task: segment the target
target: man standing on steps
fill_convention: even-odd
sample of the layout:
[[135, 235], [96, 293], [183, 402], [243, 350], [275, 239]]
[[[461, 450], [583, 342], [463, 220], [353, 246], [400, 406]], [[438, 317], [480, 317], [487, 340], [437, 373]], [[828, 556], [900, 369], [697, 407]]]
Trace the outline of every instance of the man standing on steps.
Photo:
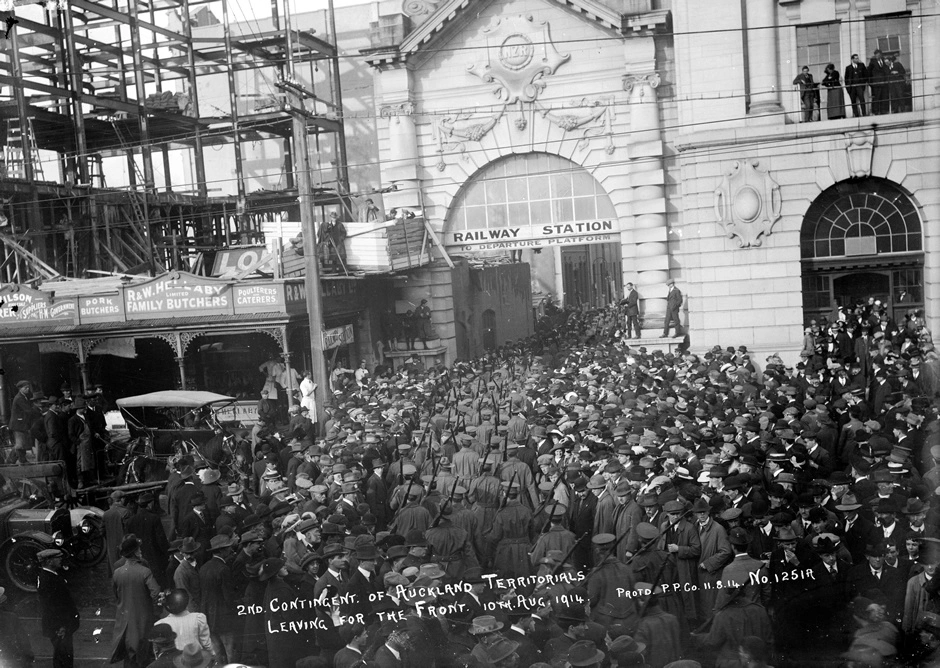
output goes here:
[[668, 289], [666, 300], [667, 304], [666, 313], [664, 323], [663, 338], [667, 338], [669, 334], [670, 325], [674, 323], [676, 337], [683, 336], [679, 314], [681, 308], [683, 297], [681, 292], [676, 288], [674, 279], [670, 279], [667, 283]]
[[[625, 308], [624, 314], [626, 319], [626, 338], [641, 338], [639, 322], [638, 294], [633, 283], [627, 283], [626, 286], [625, 296], [621, 303]], [[632, 335], [635, 331], [635, 337]]]

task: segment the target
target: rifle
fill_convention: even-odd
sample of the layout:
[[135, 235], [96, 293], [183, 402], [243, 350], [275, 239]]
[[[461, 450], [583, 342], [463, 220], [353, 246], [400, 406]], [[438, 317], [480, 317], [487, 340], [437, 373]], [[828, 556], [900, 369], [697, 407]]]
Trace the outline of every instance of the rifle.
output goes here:
[[397, 524], [397, 520], [400, 513], [407, 503], [410, 492], [414, 484], [414, 476], [409, 479], [409, 483], [406, 492], [404, 496], [403, 502], [396, 512], [396, 516], [389, 528], [390, 533], [394, 533]]
[[545, 523], [540, 531], [540, 535], [545, 533], [549, 528], [551, 523], [551, 519], [555, 509], [556, 509], [558, 504], [557, 499], [552, 505], [552, 508]]
[[429, 494], [432, 488], [433, 489], [438, 471], [438, 467], [440, 462], [440, 458], [439, 457], [435, 463], [435, 458], [433, 448], [432, 448], [430, 453], [432, 466], [432, 475], [431, 480], [429, 484]]
[[505, 508], [508, 502], [509, 494], [511, 490], [517, 476], [517, 472], [514, 471], [511, 478], [507, 491], [502, 500], [500, 505], [499, 510], [501, 510]]
[[554, 493], [559, 483], [562, 480], [563, 476], [560, 471], [555, 482], [549, 494], [543, 502], [542, 502], [534, 513], [534, 516], [536, 516], [542, 511], [549, 500], [554, 498]]
[[445, 508], [452, 503], [458, 481], [455, 479], [448, 497], [440, 506], [438, 512], [431, 525], [431, 528], [436, 528], [439, 524], [443, 516]]
[[[644, 552], [654, 545], [665, 533], [663, 530], [660, 535], [655, 538], [648, 541], [635, 552], [624, 564], [628, 565], [640, 554]], [[619, 543], [631, 533], [628, 530], [618, 537], [612, 545], [606, 549], [614, 553]], [[691, 508], [682, 513], [675, 521], [670, 523], [666, 530], [670, 529], [677, 525], [685, 516], [691, 512]], [[588, 577], [598, 570], [602, 564], [598, 564], [588, 573]]]
[[564, 564], [571, 556], [581, 541], [588, 537], [590, 534], [590, 532], [586, 532], [576, 539], [573, 545], [566, 554], [559, 564], [556, 565], [551, 572], [552, 575], [556, 575], [558, 571], [562, 568]]

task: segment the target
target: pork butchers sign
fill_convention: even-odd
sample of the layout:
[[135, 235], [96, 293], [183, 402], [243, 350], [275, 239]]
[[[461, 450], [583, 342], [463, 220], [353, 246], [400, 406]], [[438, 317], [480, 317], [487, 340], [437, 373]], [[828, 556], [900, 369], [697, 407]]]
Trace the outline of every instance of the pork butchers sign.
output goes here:
[[605, 243], [619, 241], [620, 223], [617, 219], [577, 221], [536, 225], [527, 225], [448, 231], [445, 236], [445, 245], [454, 252], [478, 252], [482, 251], [536, 249], [557, 246]]
[[219, 315], [230, 315], [234, 313], [232, 294], [232, 285], [226, 281], [197, 276], [186, 272], [173, 271], [146, 282], [124, 288], [124, 296], [126, 319], [131, 320], [194, 316]]

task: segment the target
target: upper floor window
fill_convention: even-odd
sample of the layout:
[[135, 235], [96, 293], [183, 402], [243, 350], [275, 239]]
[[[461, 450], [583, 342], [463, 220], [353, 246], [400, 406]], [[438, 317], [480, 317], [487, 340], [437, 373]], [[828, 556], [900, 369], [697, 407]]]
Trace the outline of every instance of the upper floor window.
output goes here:
[[867, 17], [865, 23], [867, 51], [865, 55], [869, 58], [877, 48], [886, 56], [897, 55], [909, 69], [911, 53], [910, 20], [910, 15], [897, 15], [893, 16]]
[[839, 70], [841, 61], [840, 52], [840, 23], [836, 22], [796, 26], [797, 60], [797, 68], [808, 66], [812, 75], [817, 82], [821, 81], [826, 65], [833, 62]]

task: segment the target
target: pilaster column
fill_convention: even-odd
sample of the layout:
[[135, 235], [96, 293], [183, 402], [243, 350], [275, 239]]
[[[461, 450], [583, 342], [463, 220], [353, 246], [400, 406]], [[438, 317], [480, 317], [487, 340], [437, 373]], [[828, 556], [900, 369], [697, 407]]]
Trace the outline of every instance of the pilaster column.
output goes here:
[[400, 65], [381, 70], [377, 87], [381, 92], [378, 103], [378, 114], [383, 119], [388, 139], [388, 149], [381, 154], [382, 185], [396, 185], [399, 190], [386, 193], [383, 197], [386, 212], [392, 208], [407, 209], [420, 215], [422, 202], [418, 186], [418, 169], [419, 155], [414, 115], [411, 72], [407, 67]]
[[82, 387], [83, 393], [87, 393], [92, 386], [91, 383], [88, 366], [87, 362], [81, 361], [78, 365], [79, 370], [82, 382]]
[[387, 211], [393, 208], [410, 210], [420, 216], [421, 211], [421, 199], [418, 190], [418, 154], [417, 137], [414, 116], [414, 106], [408, 93], [405, 99], [398, 99], [398, 95], [380, 105], [379, 114], [387, 123], [389, 151], [382, 162], [382, 182], [386, 185], [396, 184], [397, 190], [386, 193], [383, 199]]
[[185, 359], [183, 355], [175, 357], [178, 367], [180, 382], [180, 387], [182, 390], [186, 390], [186, 380], [185, 363]]
[[748, 79], [750, 103], [748, 115], [760, 115], [781, 113], [783, 109], [780, 100], [779, 66], [777, 26], [777, 0], [746, 0], [745, 30], [748, 60]]
[[663, 161], [663, 149], [660, 118], [655, 89], [660, 83], [659, 73], [654, 72], [646, 74], [626, 75], [623, 88], [628, 92], [630, 105], [630, 143], [628, 149], [634, 223], [635, 263], [633, 268], [637, 273], [637, 287], [641, 300], [641, 314], [644, 336], [658, 336], [657, 332], [661, 332], [666, 310], [666, 283], [669, 277], [669, 263]]

